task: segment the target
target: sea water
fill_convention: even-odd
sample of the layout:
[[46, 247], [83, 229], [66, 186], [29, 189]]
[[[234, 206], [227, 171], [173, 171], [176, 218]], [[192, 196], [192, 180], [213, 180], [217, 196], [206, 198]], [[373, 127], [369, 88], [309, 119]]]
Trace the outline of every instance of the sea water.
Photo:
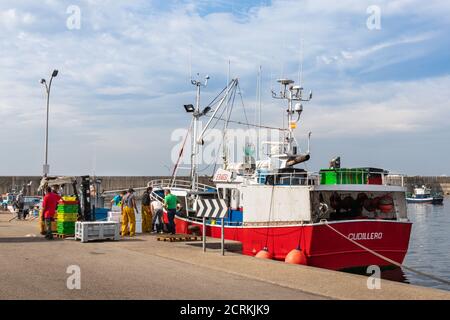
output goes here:
[[[408, 214], [409, 218], [413, 223], [408, 252], [404, 261], [405, 265], [426, 273], [431, 274], [450, 281], [450, 197], [445, 197], [443, 205], [421, 204], [408, 204]], [[442, 289], [450, 290], [450, 286], [438, 282], [413, 273], [408, 270], [403, 270], [406, 282], [417, 285]]]

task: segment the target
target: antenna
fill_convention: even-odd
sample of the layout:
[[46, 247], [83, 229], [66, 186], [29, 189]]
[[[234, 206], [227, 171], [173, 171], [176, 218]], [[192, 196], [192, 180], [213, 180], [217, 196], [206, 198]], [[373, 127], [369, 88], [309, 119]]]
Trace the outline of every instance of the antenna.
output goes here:
[[189, 50], [189, 79], [192, 80], [192, 43], [190, 43]]
[[257, 92], [258, 110], [257, 114], [255, 112], [255, 117], [256, 119], [256, 114], [258, 117], [258, 123], [259, 127], [257, 130], [257, 143], [256, 147], [257, 149], [256, 160], [260, 160], [260, 153], [261, 145], [260, 140], [261, 140], [260, 136], [261, 126], [261, 108], [262, 110], [261, 100], [262, 80], [261, 82], [262, 74], [262, 66], [260, 65], [259, 67], [257, 81]]
[[310, 154], [310, 141], [312, 132], [310, 131], [308, 134], [308, 143], [307, 154]]
[[[228, 160], [227, 139], [227, 132], [228, 124], [226, 123], [225, 122], [224, 127], [222, 141], [222, 150], [223, 168], [226, 169], [228, 164]], [[231, 69], [231, 62], [229, 58], [228, 60], [227, 81], [226, 85], [227, 87], [226, 95], [228, 98], [229, 90], [230, 77]], [[229, 100], [227, 98], [226, 103], [225, 111], [227, 119], [229, 119], [230, 115]]]
[[301, 88], [303, 84], [303, 58], [304, 40], [302, 36], [300, 46], [300, 59], [298, 75], [298, 82]]
[[[294, 81], [289, 79], [280, 79], [276, 81], [279, 82], [281, 87], [279, 95], [272, 91], [272, 97], [275, 99], [280, 99], [287, 100], [288, 104], [287, 115], [287, 123], [288, 127], [287, 136], [283, 142], [287, 142], [288, 146], [288, 152], [293, 152], [293, 147], [292, 145], [295, 140], [293, 135], [293, 131], [297, 126], [301, 114], [303, 110], [302, 102], [310, 101], [312, 97], [312, 91], [306, 99], [302, 96], [303, 91], [302, 87], [298, 85], [294, 85]], [[297, 112], [298, 116], [297, 120], [294, 120], [293, 117]], [[293, 102], [298, 102], [294, 108], [293, 106]], [[283, 118], [283, 128], [284, 126], [284, 116]]]

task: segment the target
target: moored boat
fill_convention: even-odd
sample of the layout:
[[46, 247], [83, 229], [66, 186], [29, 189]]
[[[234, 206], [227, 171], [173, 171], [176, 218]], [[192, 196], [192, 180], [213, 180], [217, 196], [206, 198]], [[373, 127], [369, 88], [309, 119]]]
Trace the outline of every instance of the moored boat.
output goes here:
[[[175, 219], [177, 233], [202, 233], [204, 229], [208, 237], [220, 238], [223, 231], [225, 239], [241, 242], [243, 254], [254, 255], [265, 249], [274, 259], [283, 260], [291, 250], [300, 249], [303, 264], [335, 270], [372, 265], [386, 266], [392, 264], [389, 259], [401, 264], [408, 250], [412, 222], [408, 219], [402, 175], [389, 175], [386, 170], [371, 168], [340, 168], [340, 161], [332, 161], [329, 168], [313, 174], [295, 166], [310, 159], [310, 152], [300, 153], [293, 133], [304, 107], [300, 103], [312, 99], [311, 93], [305, 98], [301, 87], [286, 79], [280, 79], [283, 90], [279, 95], [273, 94], [274, 98], [287, 100], [287, 127], [280, 141], [268, 141], [261, 144], [268, 146], [267, 159], [255, 160], [250, 152], [245, 152], [242, 163], [231, 163], [226, 160], [223, 166], [216, 171], [213, 178], [214, 186], [202, 185], [198, 183], [195, 158], [198, 150], [197, 145], [203, 143], [203, 136], [209, 124], [198, 134], [195, 126], [201, 116], [210, 111], [201, 112], [199, 106], [199, 87], [197, 81], [197, 103], [193, 112], [194, 120], [191, 173], [191, 181], [181, 181], [177, 179], [152, 181], [153, 197], [162, 201], [163, 188], [169, 188], [180, 198], [181, 206]], [[208, 204], [210, 199], [219, 200], [226, 204], [228, 215], [222, 219], [216, 219], [219, 208]], [[199, 205], [210, 206], [204, 220], [198, 217]], [[235, 78], [223, 92], [231, 95], [238, 82]], [[220, 108], [221, 104], [213, 111], [212, 119]]]
[[433, 204], [442, 204], [444, 199], [442, 195], [438, 193], [434, 194], [431, 193], [431, 189], [424, 185], [420, 187], [414, 187], [413, 192], [412, 194], [407, 195], [406, 199], [407, 203], [412, 203]]

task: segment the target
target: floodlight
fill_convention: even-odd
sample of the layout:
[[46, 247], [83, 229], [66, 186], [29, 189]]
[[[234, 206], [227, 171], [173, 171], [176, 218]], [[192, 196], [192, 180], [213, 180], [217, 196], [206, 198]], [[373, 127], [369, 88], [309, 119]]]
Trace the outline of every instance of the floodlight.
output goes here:
[[206, 115], [211, 109], [212, 108], [208, 106], [206, 107], [205, 108], [202, 112], [202, 115]]
[[191, 104], [186, 104], [188, 105], [184, 105], [185, 111], [189, 113], [191, 113], [195, 111], [195, 109], [193, 105]]

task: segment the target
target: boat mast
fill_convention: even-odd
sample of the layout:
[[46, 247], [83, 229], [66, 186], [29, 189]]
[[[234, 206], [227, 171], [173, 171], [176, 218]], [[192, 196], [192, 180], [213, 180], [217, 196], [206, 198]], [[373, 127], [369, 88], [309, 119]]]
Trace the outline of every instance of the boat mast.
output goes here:
[[[191, 80], [191, 84], [196, 86], [196, 103], [195, 108], [193, 114], [193, 136], [191, 150], [191, 182], [192, 182], [191, 186], [192, 190], [197, 190], [197, 184], [198, 180], [197, 169], [198, 139], [197, 140], [199, 119], [202, 114], [200, 111], [200, 98], [201, 86], [206, 87], [210, 77], [206, 75], [204, 83], [198, 80]], [[196, 75], [199, 76], [199, 74]]]
[[[283, 152], [289, 155], [297, 154], [296, 153], [293, 147], [294, 137], [294, 131], [300, 118], [303, 108], [302, 102], [310, 101], [312, 98], [312, 92], [310, 91], [307, 99], [302, 97], [303, 93], [303, 88], [299, 85], [294, 85], [294, 81], [289, 79], [280, 79], [276, 81], [280, 83], [281, 87], [279, 94], [276, 94], [272, 89], [272, 97], [275, 99], [280, 99], [287, 100], [288, 104], [287, 115], [287, 128], [288, 134], [284, 142], [282, 143], [288, 146], [284, 148]], [[297, 112], [297, 116], [298, 115], [296, 120], [294, 120], [294, 116]], [[293, 108], [293, 101], [297, 102]]]
[[[227, 169], [228, 165], [228, 159], [227, 138], [227, 134], [228, 122], [226, 122], [224, 128], [223, 132], [222, 145], [222, 153], [223, 165], [223, 169]], [[226, 84], [227, 86], [226, 97], [227, 97], [225, 113], [226, 115], [226, 119], [228, 120], [230, 116], [230, 108], [229, 104], [230, 100], [228, 98], [230, 87], [229, 88], [230, 78], [231, 66], [231, 62], [229, 59], [228, 62], [227, 80]]]
[[257, 84], [258, 90], [257, 94], [258, 96], [258, 123], [259, 127], [257, 130], [257, 151], [256, 160], [260, 160], [261, 146], [261, 124], [262, 126], [261, 117], [262, 108], [261, 97], [261, 81], [262, 71], [262, 67], [260, 64], [259, 68], [258, 77], [258, 86]]

